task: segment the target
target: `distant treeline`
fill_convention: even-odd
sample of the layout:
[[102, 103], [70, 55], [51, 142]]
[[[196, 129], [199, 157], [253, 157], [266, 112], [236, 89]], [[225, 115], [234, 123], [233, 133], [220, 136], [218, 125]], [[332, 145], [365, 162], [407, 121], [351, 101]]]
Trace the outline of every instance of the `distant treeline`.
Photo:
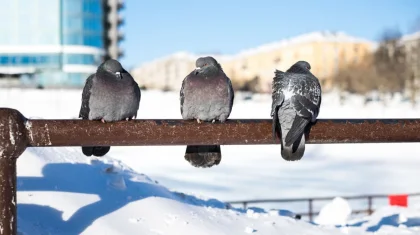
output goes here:
[[402, 35], [399, 30], [389, 29], [383, 32], [377, 49], [373, 53], [362, 58], [361, 62], [350, 64], [344, 68], [341, 68], [337, 74], [332, 78], [333, 85], [341, 91], [346, 91], [352, 93], [363, 94], [367, 94], [372, 91], [376, 91], [380, 94], [392, 94], [399, 93], [408, 98], [415, 104], [416, 98], [420, 86], [419, 82], [420, 78], [420, 38], [415, 40], [414, 44], [407, 46], [407, 42], [404, 43], [400, 40]]

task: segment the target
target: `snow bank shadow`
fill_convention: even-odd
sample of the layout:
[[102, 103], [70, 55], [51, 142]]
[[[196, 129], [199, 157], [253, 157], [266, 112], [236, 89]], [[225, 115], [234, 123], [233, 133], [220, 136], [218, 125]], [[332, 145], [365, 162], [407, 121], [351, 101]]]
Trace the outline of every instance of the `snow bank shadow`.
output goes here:
[[366, 229], [367, 232], [376, 232], [383, 226], [389, 226], [398, 227], [402, 226], [411, 227], [416, 227], [420, 226], [420, 218], [407, 218], [403, 223], [401, 220], [400, 214], [392, 214], [394, 215], [387, 216], [382, 218], [378, 223], [378, 224], [371, 226]]
[[91, 165], [82, 163], [51, 163], [44, 166], [42, 170], [43, 177], [18, 177], [18, 191], [57, 192], [63, 192], [89, 194], [93, 194], [98, 196], [100, 200], [80, 208], [67, 220], [63, 219], [62, 212], [52, 207], [35, 204], [18, 204], [18, 216], [26, 221], [32, 221], [40, 226], [48, 228], [53, 231], [66, 232], [63, 234], [80, 234], [97, 219], [121, 208], [131, 202], [141, 200], [150, 197], [160, 197], [178, 201], [192, 205], [218, 208], [225, 209], [227, 204], [214, 199], [206, 200], [187, 195], [180, 193], [175, 193], [162, 186], [159, 185], [143, 174], [138, 174], [129, 170], [116, 167], [112, 164], [108, 164], [101, 161], [96, 161], [96, 163]]

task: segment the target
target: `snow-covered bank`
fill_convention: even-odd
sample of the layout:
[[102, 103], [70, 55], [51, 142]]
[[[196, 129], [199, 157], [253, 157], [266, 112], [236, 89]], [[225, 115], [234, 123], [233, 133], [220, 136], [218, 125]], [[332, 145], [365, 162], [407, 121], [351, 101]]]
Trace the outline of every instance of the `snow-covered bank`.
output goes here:
[[137, 173], [120, 161], [107, 157], [100, 159], [88, 159], [76, 148], [30, 148], [18, 159], [18, 228], [21, 235], [31, 235], [52, 234], [56, 235], [97, 234], [192, 234], [203, 235], [236, 234], [309, 234], [313, 235], [330, 234], [363, 234], [374, 232], [381, 234], [417, 234], [420, 224], [420, 211], [400, 208], [385, 208], [368, 217], [349, 222], [349, 226], [318, 226], [302, 220], [295, 220], [291, 212], [257, 209], [245, 211], [233, 208], [226, 209], [227, 205], [220, 201], [171, 191], [145, 175]]

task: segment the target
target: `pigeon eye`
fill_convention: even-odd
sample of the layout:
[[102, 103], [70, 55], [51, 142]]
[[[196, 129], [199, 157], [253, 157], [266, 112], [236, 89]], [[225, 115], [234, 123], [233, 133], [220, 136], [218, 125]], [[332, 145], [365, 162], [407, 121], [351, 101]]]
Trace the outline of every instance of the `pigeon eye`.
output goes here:
[[209, 64], [205, 63], [204, 66], [207, 66]]

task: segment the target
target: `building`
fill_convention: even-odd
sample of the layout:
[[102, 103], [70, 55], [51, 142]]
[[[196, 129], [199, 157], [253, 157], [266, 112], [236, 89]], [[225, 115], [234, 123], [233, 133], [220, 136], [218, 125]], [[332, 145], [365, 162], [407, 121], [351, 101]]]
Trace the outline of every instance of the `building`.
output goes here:
[[21, 85], [48, 87], [82, 87], [87, 77], [96, 70], [97, 66], [106, 58], [118, 58], [122, 54], [118, 47], [118, 41], [122, 39], [122, 35], [118, 31], [118, 26], [123, 22], [117, 12], [123, 7], [123, 2], [119, 0], [15, 0], [0, 0], [0, 18], [2, 22], [0, 30], [0, 81], [11, 81], [19, 79]]
[[124, 6], [123, 0], [104, 0], [108, 4], [103, 4], [105, 15], [103, 19], [104, 31], [103, 30], [104, 35], [103, 38], [104, 42], [105, 54], [105, 60], [110, 58], [115, 59], [122, 57], [124, 53], [119, 46], [119, 42], [123, 40], [125, 35], [120, 31], [119, 26], [123, 25], [124, 21], [123, 17], [118, 13]]
[[179, 52], [174, 54], [148, 62], [139, 67], [134, 69], [130, 72], [133, 77], [138, 81], [140, 86], [152, 89], [175, 90], [181, 87], [182, 79], [188, 74], [195, 68], [195, 63], [193, 55], [186, 52]]
[[401, 45], [405, 48], [406, 59], [408, 63], [409, 76], [411, 76], [416, 80], [420, 80], [420, 31], [415, 33], [403, 36], [400, 41]]
[[311, 65], [311, 72], [315, 74], [319, 79], [324, 90], [332, 89], [332, 77], [338, 72], [340, 68], [344, 67], [351, 63], [356, 63], [364, 56], [370, 53], [375, 47], [376, 43], [370, 41], [349, 36], [341, 32], [314, 32], [268, 44], [244, 51], [238, 54], [229, 62], [225, 66], [232, 80], [236, 80], [243, 83], [256, 79], [258, 79], [258, 86], [254, 89], [259, 92], [271, 92], [271, 86], [275, 69], [286, 70], [297, 61], [302, 60], [308, 61]]
[[403, 36], [400, 40], [400, 44], [399, 45], [404, 47], [407, 65], [407, 80], [405, 88], [405, 91], [411, 98], [414, 101], [420, 90], [420, 31], [415, 33]]
[[[214, 56], [222, 65], [225, 72], [231, 79], [236, 88], [246, 86], [248, 82], [252, 84], [254, 91], [261, 92], [271, 92], [271, 85], [275, 69], [286, 70], [298, 60], [307, 60], [311, 65], [311, 70], [321, 81], [324, 90], [329, 90], [332, 86], [332, 77], [341, 68], [349, 64], [361, 62], [362, 57], [372, 52], [376, 46], [376, 43], [366, 40], [352, 37], [340, 32], [336, 33], [330, 32], [314, 32], [249, 49], [232, 56], [226, 56], [216, 55]], [[194, 67], [195, 59], [200, 56], [184, 53], [176, 54], [144, 64], [133, 70], [132, 74], [139, 83], [147, 87], [176, 90], [180, 87], [182, 80]]]
[[[190, 53], [186, 52], [180, 52], [161, 58], [145, 63], [129, 72], [137, 80], [140, 86], [152, 89], [173, 90], [180, 90], [182, 83], [183, 79], [195, 68], [195, 63], [197, 58], [204, 55], [194, 55]], [[219, 63], [224, 63], [227, 59], [227, 57], [219, 55], [212, 55], [217, 59]]]

